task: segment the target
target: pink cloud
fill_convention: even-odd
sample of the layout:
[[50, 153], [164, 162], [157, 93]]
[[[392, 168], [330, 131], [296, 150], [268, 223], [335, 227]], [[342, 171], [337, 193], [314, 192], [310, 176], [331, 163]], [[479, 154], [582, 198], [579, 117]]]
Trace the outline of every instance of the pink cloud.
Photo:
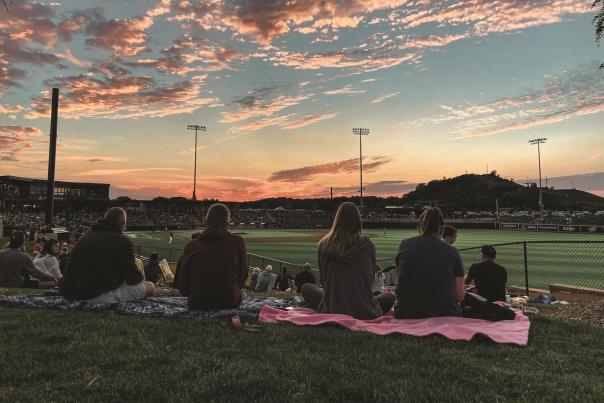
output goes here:
[[[150, 76], [136, 76], [123, 69], [111, 64], [94, 67], [90, 73], [73, 76], [56, 78], [48, 81], [47, 85], [62, 88], [61, 103], [61, 117], [68, 119], [77, 119], [89, 117], [117, 119], [148, 117], [160, 117], [193, 112], [202, 106], [218, 102], [217, 98], [204, 98], [200, 96], [205, 76], [197, 76], [188, 80], [165, 85], [158, 84]], [[47, 92], [44, 95], [33, 100], [31, 110], [25, 117], [31, 119], [48, 117], [50, 103]]]
[[95, 20], [87, 25], [86, 30], [89, 37], [86, 41], [88, 45], [102, 48], [112, 53], [116, 56], [134, 56], [149, 49], [145, 46], [148, 40], [145, 30], [153, 25], [153, 19], [147, 16], [145, 17], [122, 19], [100, 20]]
[[285, 129], [294, 129], [307, 126], [315, 123], [321, 121], [327, 120], [332, 118], [338, 115], [338, 113], [329, 113], [325, 114], [310, 115], [305, 117], [288, 123], [282, 126]]
[[37, 128], [13, 125], [6, 125], [4, 126], [0, 126], [0, 161], [17, 161], [18, 155], [24, 151], [33, 148], [34, 137], [38, 137], [43, 134], [41, 130]]
[[255, 117], [267, 117], [283, 110], [299, 104], [303, 101], [309, 99], [310, 95], [299, 95], [297, 96], [280, 96], [269, 102], [263, 103], [258, 103], [254, 102], [250, 104], [242, 104], [243, 108], [239, 111], [235, 112], [221, 112], [222, 117], [220, 121], [222, 123], [231, 123], [249, 119]]

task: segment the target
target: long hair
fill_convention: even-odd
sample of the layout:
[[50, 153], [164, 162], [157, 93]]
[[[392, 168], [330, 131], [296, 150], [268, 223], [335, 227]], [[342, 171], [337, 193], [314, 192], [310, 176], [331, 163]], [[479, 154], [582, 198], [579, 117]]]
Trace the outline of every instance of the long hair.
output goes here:
[[444, 221], [441, 210], [438, 208], [432, 207], [434, 208], [426, 208], [422, 213], [419, 220], [418, 229], [420, 235], [435, 235], [441, 237], [443, 232], [444, 226]]
[[340, 205], [331, 228], [329, 232], [320, 240], [319, 245], [323, 247], [324, 251], [328, 254], [334, 256], [343, 256], [349, 248], [353, 246], [356, 241], [361, 237], [361, 230], [362, 226], [360, 212], [356, 205], [349, 202], [345, 202]]
[[59, 241], [55, 239], [49, 239], [44, 245], [40, 253], [41, 256], [49, 255], [50, 256], [55, 256], [52, 251], [53, 246], [58, 243], [59, 243]]

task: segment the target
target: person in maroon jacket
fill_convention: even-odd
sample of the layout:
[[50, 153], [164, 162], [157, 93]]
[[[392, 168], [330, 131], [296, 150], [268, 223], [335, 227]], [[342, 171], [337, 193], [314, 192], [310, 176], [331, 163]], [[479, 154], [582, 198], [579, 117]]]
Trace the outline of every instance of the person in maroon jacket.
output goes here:
[[246, 246], [243, 238], [227, 231], [230, 215], [228, 208], [222, 204], [214, 204], [209, 209], [206, 217], [207, 229], [187, 244], [178, 263], [175, 279], [175, 287], [180, 290], [181, 294], [188, 297], [188, 304], [190, 309], [220, 309], [237, 307], [241, 302], [243, 289], [247, 276], [248, 270]]

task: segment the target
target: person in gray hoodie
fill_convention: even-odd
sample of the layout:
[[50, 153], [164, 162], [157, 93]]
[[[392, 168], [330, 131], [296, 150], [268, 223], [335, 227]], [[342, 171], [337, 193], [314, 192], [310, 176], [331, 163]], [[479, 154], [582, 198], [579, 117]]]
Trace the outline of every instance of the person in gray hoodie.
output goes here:
[[379, 295], [375, 298], [372, 292], [372, 284], [377, 270], [376, 251], [374, 244], [368, 237], [362, 234], [361, 216], [357, 207], [352, 203], [346, 202], [339, 207], [331, 229], [327, 235], [319, 242], [318, 253], [318, 259], [322, 289], [312, 284], [303, 284], [302, 289], [302, 294], [308, 306], [322, 313], [345, 314], [361, 320], [373, 319], [382, 315], [389, 311], [395, 302], [395, 295], [388, 293]]

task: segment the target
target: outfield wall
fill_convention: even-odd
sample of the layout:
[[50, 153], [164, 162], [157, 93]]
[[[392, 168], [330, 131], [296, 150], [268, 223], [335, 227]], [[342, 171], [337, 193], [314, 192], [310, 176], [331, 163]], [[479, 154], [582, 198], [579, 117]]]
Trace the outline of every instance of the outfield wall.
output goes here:
[[530, 231], [545, 232], [581, 233], [597, 233], [599, 234], [604, 233], [604, 226], [590, 225], [555, 224], [537, 224], [515, 223], [499, 223], [499, 229], [504, 230]]

